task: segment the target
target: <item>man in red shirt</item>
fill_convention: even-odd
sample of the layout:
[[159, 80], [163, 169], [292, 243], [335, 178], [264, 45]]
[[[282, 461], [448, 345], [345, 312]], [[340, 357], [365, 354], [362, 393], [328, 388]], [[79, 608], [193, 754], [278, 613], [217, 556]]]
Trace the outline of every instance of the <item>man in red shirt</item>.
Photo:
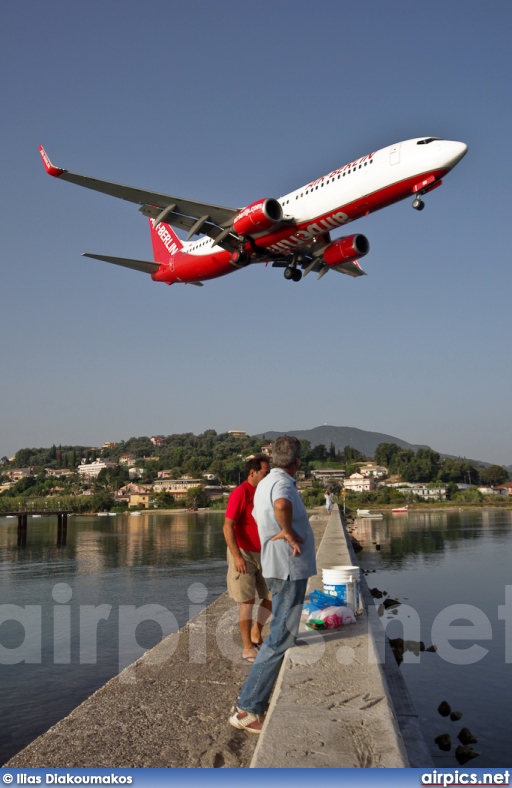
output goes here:
[[[261, 453], [248, 459], [245, 467], [247, 479], [230, 493], [228, 501], [223, 529], [227, 547], [228, 572], [227, 577], [228, 592], [231, 598], [240, 603], [239, 616], [239, 623], [243, 646], [242, 658], [251, 664], [255, 660], [257, 653], [256, 647], [262, 642], [261, 631], [271, 612], [271, 596], [262, 574], [260, 556], [261, 548], [257, 525], [252, 515], [254, 494], [258, 484], [270, 471], [269, 458]], [[261, 599], [255, 621], [252, 620], [256, 591]]]

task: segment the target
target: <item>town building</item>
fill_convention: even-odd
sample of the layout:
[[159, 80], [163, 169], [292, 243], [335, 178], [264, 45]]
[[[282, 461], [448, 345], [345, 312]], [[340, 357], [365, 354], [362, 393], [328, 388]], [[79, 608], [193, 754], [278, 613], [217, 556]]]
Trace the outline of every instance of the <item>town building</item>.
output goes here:
[[445, 500], [447, 496], [447, 487], [444, 485], [435, 486], [430, 487], [428, 484], [414, 483], [403, 483], [386, 485], [398, 489], [407, 497], [407, 494], [414, 495], [424, 499], [425, 500]]
[[342, 469], [323, 468], [311, 470], [311, 474], [312, 478], [325, 485], [332, 483], [335, 483], [343, 485], [346, 475], [346, 471]]
[[107, 459], [101, 459], [99, 458], [91, 463], [86, 463], [84, 460], [78, 467], [78, 472], [81, 477], [89, 479], [97, 478], [100, 472], [104, 469], [117, 467], [117, 465]]
[[134, 464], [136, 460], [136, 456], [130, 453], [126, 453], [121, 456], [119, 460], [119, 464], [123, 466], [129, 466]]
[[204, 480], [200, 479], [193, 479], [188, 476], [183, 476], [179, 479], [158, 479], [154, 482], [153, 487], [154, 492], [168, 492], [173, 496], [175, 500], [185, 500], [187, 495], [188, 490], [195, 487], [202, 486]]
[[57, 469], [45, 468], [45, 472], [47, 477], [56, 478], [63, 477], [61, 476], [68, 477], [70, 476], [77, 471], [68, 468], [62, 469]]
[[363, 463], [356, 463], [359, 467], [359, 471], [362, 475], [367, 476], [372, 476], [377, 479], [382, 479], [388, 476], [388, 472], [386, 467], [380, 466], [374, 462], [367, 462]]
[[15, 483], [22, 479], [27, 478], [34, 475], [34, 467], [28, 467], [26, 468], [22, 468], [9, 470], [5, 471], [5, 475], [7, 476]]
[[239, 438], [245, 438], [248, 436], [247, 435], [246, 431], [242, 430], [228, 430], [228, 434], [230, 437]]
[[160, 435], [156, 436], [154, 436], [150, 438], [150, 440], [153, 444], [154, 446], [159, 447], [166, 445], [167, 441], [167, 440], [164, 436]]
[[488, 486], [480, 486], [476, 489], [483, 495], [499, 495], [500, 491], [496, 488]]
[[150, 492], [145, 493], [131, 493], [129, 496], [129, 500], [128, 502], [129, 508], [149, 508], [151, 501], [152, 496]]
[[344, 480], [344, 491], [361, 492], [376, 490], [377, 484], [373, 476], [365, 476], [362, 474], [356, 472]]

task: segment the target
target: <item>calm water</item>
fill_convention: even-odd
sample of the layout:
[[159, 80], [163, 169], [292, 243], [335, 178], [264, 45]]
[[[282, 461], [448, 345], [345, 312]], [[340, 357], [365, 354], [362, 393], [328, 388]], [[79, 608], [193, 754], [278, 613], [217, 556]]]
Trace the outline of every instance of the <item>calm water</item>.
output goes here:
[[[468, 727], [479, 741], [473, 747], [480, 755], [469, 762], [466, 767], [504, 767], [510, 764], [512, 677], [512, 595], [509, 604], [508, 663], [506, 649], [506, 622], [498, 614], [498, 607], [505, 605], [506, 585], [512, 583], [512, 511], [489, 511], [412, 513], [405, 515], [388, 515], [382, 520], [358, 520], [358, 530], [367, 548], [359, 556], [362, 567], [376, 572], [366, 575], [369, 586], [388, 593], [402, 602], [397, 615], [387, 611], [381, 619], [389, 636], [423, 641], [427, 647], [433, 643], [438, 646], [438, 653], [421, 653], [419, 658], [409, 654], [400, 667], [421, 720], [422, 728], [436, 765], [458, 767], [454, 752], [459, 743], [457, 736], [462, 727]], [[452, 709], [464, 713], [460, 722], [453, 722], [437, 713], [438, 704], [445, 699]], [[450, 734], [452, 745], [451, 752], [442, 752], [433, 740], [442, 733]], [[420, 624], [418, 635], [414, 629], [415, 622]], [[379, 552], [373, 543], [382, 545]], [[456, 605], [467, 606], [448, 609]]]
[[[57, 549], [55, 519], [29, 519], [27, 548], [17, 548], [17, 520], [0, 519], [0, 604], [32, 607], [41, 623], [41, 636], [27, 637], [21, 624], [13, 619], [0, 624], [0, 764], [64, 716], [126, 665], [161, 639], [161, 620], [141, 622], [120, 651], [118, 622], [123, 606], [151, 605], [172, 612], [179, 627], [189, 619], [190, 584], [201, 583], [209, 591], [204, 604], [212, 603], [225, 589], [225, 547], [222, 532], [223, 513], [214, 513], [70, 518], [67, 547]], [[376, 571], [367, 576], [370, 587], [377, 587], [402, 601], [398, 614], [385, 613], [382, 620], [390, 637], [403, 637], [441, 646], [446, 642], [465, 656], [462, 650], [477, 647], [487, 651], [469, 655], [481, 658], [471, 664], [454, 664], [453, 654], [421, 653], [419, 660], [408, 653], [401, 667], [437, 766], [458, 766], [454, 756], [459, 729], [467, 726], [478, 739], [473, 749], [481, 754], [465, 767], [503, 767], [509, 765], [511, 729], [509, 707], [512, 691], [512, 670], [506, 659], [505, 621], [498, 617], [498, 605], [503, 605], [512, 563], [512, 513], [496, 511], [390, 514], [382, 520], [359, 520], [360, 535], [367, 547], [360, 557], [363, 568]], [[84, 609], [110, 605], [108, 617], [97, 626], [97, 664], [84, 664], [80, 649], [97, 625], [79, 625]], [[437, 708], [442, 699], [464, 715], [458, 724], [438, 715]], [[446, 640], [447, 625], [471, 627], [465, 640]], [[441, 753], [433, 739], [441, 733], [451, 734], [452, 752]], [[33, 664], [5, 664], [16, 649], [25, 649]], [[54, 623], [69, 610], [69, 626], [63, 625], [54, 637]], [[447, 612], [444, 624], [439, 622], [447, 607], [455, 605], [472, 606]], [[512, 652], [512, 611], [508, 650]], [[413, 622], [419, 621], [419, 630], [410, 629]], [[476, 615], [482, 618], [475, 631]], [[373, 542], [382, 545], [378, 553]]]
[[[190, 605], [198, 600], [190, 590], [191, 584], [200, 583], [209, 591], [203, 603], [209, 604], [225, 591], [225, 544], [222, 533], [223, 513], [200, 513], [195, 514], [179, 513], [168, 515], [144, 514], [140, 516], [92, 517], [70, 517], [68, 526], [67, 547], [56, 548], [57, 518], [29, 518], [27, 547], [17, 548], [17, 519], [0, 519], [0, 606], [0, 612], [8, 612], [0, 622], [0, 764], [6, 760], [64, 716], [113, 676], [162, 639], [162, 626], [169, 626], [168, 617], [158, 617], [164, 608], [175, 616], [174, 631], [188, 621]], [[154, 619], [137, 624], [123, 610], [130, 606], [152, 605], [148, 609]], [[86, 607], [104, 605], [108, 618], [97, 623], [97, 646], [94, 635], [96, 625], [85, 619]], [[15, 609], [5, 608], [9, 605], [34, 606], [27, 636]], [[97, 648], [96, 664], [84, 664], [84, 645]], [[123, 647], [119, 647], [119, 617], [128, 616], [128, 637], [122, 636]], [[33, 663], [6, 664], [11, 656], [21, 653]]]

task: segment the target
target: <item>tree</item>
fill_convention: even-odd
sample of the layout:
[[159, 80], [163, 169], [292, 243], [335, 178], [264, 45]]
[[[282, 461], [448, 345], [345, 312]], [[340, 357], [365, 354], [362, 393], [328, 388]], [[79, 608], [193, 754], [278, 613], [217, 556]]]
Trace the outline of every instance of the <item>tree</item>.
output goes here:
[[208, 499], [205, 494], [202, 486], [196, 486], [198, 487], [188, 488], [186, 496], [186, 501], [187, 507], [195, 509], [201, 507], [206, 507], [208, 504]]
[[214, 460], [210, 466], [210, 472], [214, 474], [222, 486], [223, 485], [223, 481], [225, 477], [225, 463], [220, 460]]
[[480, 479], [482, 483], [492, 486], [498, 486], [509, 480], [509, 474], [504, 467], [497, 465], [491, 465], [480, 472]]
[[18, 468], [26, 467], [30, 465], [32, 451], [29, 449], [22, 449], [15, 453], [14, 462], [14, 466]]
[[400, 447], [396, 444], [392, 443], [381, 443], [375, 448], [374, 459], [377, 464], [388, 468], [395, 455], [400, 451]]
[[352, 463], [361, 462], [365, 460], [365, 456], [359, 451], [353, 447], [349, 445], [344, 447], [343, 454], [344, 458], [347, 463]]

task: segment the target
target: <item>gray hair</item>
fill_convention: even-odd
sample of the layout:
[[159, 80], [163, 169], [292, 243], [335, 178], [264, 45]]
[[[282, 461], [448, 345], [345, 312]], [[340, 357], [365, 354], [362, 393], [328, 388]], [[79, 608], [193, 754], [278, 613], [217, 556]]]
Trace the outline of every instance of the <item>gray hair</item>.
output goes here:
[[301, 456], [302, 446], [299, 440], [295, 436], [282, 435], [277, 438], [273, 445], [272, 454], [274, 466], [280, 468], [286, 468], [290, 466]]

